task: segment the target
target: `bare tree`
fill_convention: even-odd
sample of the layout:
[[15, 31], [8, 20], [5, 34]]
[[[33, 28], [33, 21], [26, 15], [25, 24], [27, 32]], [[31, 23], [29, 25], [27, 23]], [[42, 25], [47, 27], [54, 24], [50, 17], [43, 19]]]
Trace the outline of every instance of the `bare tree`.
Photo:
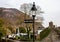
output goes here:
[[[21, 5], [20, 10], [21, 11], [25, 13], [25, 20], [27, 17], [27, 15], [31, 18], [32, 15], [31, 8], [33, 4], [29, 3], [25, 3]], [[39, 22], [42, 23], [43, 21], [43, 16], [42, 18], [41, 13], [43, 13], [41, 10], [40, 6], [36, 6], [37, 10], [36, 12], [37, 16], [36, 14], [36, 19], [37, 21], [35, 22]], [[29, 33], [28, 30], [29, 32], [28, 28], [31, 28], [29, 27], [31, 26], [27, 27], [29, 25], [26, 24], [27, 31], [28, 37], [29, 39]]]
[[[25, 3], [21, 5], [20, 10], [25, 13], [25, 18], [26, 16], [26, 14], [30, 16], [32, 15], [32, 12], [30, 12], [32, 5], [31, 3]], [[37, 21], [35, 22], [41, 22], [42, 23], [44, 19], [43, 18], [41, 14], [42, 13], [44, 12], [42, 11], [41, 10], [40, 6], [36, 6], [37, 10], [36, 12], [37, 16], [36, 14], [36, 19]]]

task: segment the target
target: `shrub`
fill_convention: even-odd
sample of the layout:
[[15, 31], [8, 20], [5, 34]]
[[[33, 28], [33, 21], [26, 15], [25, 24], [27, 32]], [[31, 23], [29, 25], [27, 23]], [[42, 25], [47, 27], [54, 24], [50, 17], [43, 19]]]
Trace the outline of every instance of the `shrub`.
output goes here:
[[51, 30], [50, 28], [47, 28], [43, 30], [40, 34], [40, 40], [41, 40], [48, 36]]
[[16, 41], [17, 40], [21, 38], [18, 36], [15, 37]]
[[22, 33], [26, 33], [26, 29], [23, 27], [19, 27], [19, 32]]
[[20, 36], [20, 40], [23, 41], [31, 41], [32, 39], [31, 38], [27, 38], [27, 36]]

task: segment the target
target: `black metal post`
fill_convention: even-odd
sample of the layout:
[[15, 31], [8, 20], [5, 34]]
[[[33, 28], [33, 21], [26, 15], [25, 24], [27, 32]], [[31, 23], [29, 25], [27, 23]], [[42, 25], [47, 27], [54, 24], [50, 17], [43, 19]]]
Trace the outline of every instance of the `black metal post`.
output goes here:
[[35, 42], [35, 25], [34, 27], [35, 21], [35, 15], [32, 15], [33, 19], [33, 42]]

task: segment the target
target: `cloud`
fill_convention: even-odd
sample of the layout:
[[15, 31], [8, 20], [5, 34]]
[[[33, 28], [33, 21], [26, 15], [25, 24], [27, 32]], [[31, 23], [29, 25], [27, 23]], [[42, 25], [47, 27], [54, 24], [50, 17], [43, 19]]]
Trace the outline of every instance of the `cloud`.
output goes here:
[[0, 7], [8, 7], [17, 8], [21, 5], [19, 5], [19, 0], [0, 0]]

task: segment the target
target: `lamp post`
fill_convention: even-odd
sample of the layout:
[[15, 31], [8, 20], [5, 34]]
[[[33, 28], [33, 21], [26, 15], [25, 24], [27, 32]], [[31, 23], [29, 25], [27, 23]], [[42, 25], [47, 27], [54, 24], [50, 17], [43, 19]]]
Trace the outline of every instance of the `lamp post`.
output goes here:
[[25, 18], [24, 23], [33, 23], [33, 42], [35, 42], [35, 28], [34, 23], [35, 25], [35, 20], [36, 12], [37, 10], [35, 6], [35, 2], [33, 2], [33, 6], [32, 6], [30, 11], [32, 11], [32, 18], [34, 19], [26, 19]]
[[35, 2], [33, 2], [33, 5], [31, 9], [32, 13], [33, 23], [33, 42], [35, 42], [35, 24], [34, 26], [35, 22], [36, 12], [37, 10], [35, 6]]

